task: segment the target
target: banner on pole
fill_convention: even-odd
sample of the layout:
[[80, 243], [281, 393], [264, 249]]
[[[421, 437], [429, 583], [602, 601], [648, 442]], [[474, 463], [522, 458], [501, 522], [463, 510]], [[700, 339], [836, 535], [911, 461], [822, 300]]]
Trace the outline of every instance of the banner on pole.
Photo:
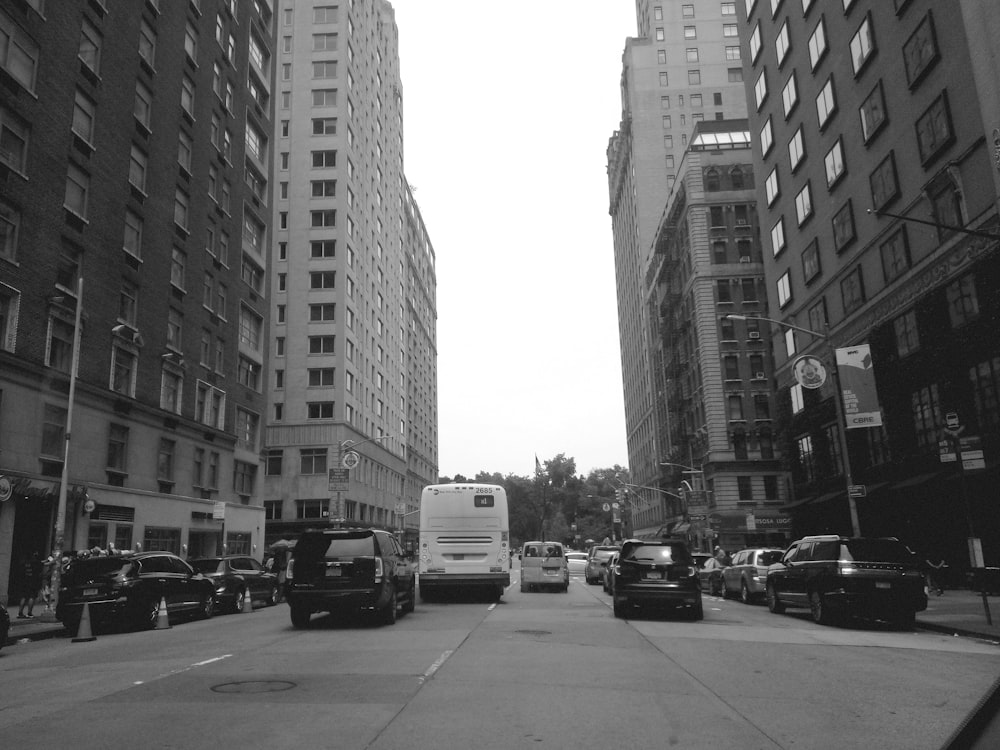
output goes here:
[[872, 360], [869, 345], [865, 344], [836, 350], [836, 360], [846, 421], [846, 428], [851, 429], [882, 426], [882, 417], [879, 405]]

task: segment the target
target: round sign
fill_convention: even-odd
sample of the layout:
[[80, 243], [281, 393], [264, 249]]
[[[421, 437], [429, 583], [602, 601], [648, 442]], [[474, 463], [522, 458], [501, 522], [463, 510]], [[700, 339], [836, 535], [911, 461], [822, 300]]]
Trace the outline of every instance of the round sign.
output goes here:
[[96, 508], [96, 502], [92, 499], [88, 498], [83, 505], [83, 509], [85, 513], [92, 513]]
[[826, 369], [821, 360], [815, 357], [809, 355], [805, 355], [798, 358], [793, 365], [793, 372], [796, 380], [802, 387], [810, 389], [818, 389], [826, 382], [827, 374]]
[[356, 468], [360, 462], [360, 457], [358, 453], [353, 451], [348, 451], [343, 456], [341, 461], [343, 468], [350, 469]]

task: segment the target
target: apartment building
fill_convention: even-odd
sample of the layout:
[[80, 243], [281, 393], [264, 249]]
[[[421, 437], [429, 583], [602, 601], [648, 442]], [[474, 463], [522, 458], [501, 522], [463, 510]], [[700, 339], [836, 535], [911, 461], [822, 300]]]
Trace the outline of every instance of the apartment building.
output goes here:
[[283, 2], [276, 9], [278, 28], [274, 230], [272, 245], [272, 296], [265, 489], [268, 541], [292, 537], [304, 526], [341, 522], [416, 531], [416, 511], [422, 487], [437, 480], [436, 280], [433, 248], [403, 171], [403, 103], [397, 29], [389, 2]]
[[262, 554], [264, 512], [259, 497], [258, 468], [264, 410], [263, 371], [267, 309], [265, 240], [269, 223], [270, 164], [265, 154], [271, 126], [273, 19], [270, 0], [113, 3], [105, 0], [0, 1], [0, 514], [0, 596], [6, 595], [12, 563], [35, 551], [44, 557], [57, 545], [56, 530], [65, 528], [64, 548], [164, 549], [190, 556], [228, 552]]
[[[670, 514], [670, 496], [663, 491], [675, 492], [677, 483], [661, 464], [674, 454], [665, 402], [658, 312], [650, 302], [649, 290], [655, 276], [655, 243], [659, 223], [695, 126], [701, 122], [745, 118], [746, 107], [736, 2], [700, 3], [675, 0], [641, 0], [636, 4], [638, 37], [626, 41], [621, 80], [622, 119], [607, 148], [609, 209], [612, 219], [629, 469], [634, 483], [630, 499], [636, 532], [655, 532]], [[700, 463], [700, 455], [688, 459]]]
[[648, 303], [658, 319], [659, 340], [653, 354], [663, 396], [658, 402], [669, 428], [670, 451], [661, 467], [670, 491], [666, 532], [688, 535], [698, 549], [711, 550], [716, 543], [729, 550], [754, 545], [780, 545], [788, 541], [790, 517], [780, 509], [787, 499], [786, 474], [776, 449], [770, 342], [761, 335], [757, 318], [766, 311], [767, 303], [756, 204], [756, 183], [747, 120], [706, 121], [696, 125], [657, 230], [654, 259], [649, 268]]
[[[778, 426], [794, 477], [790, 509], [797, 531], [895, 535], [918, 550], [934, 550], [958, 566], [1000, 562], [1000, 522], [995, 501], [1000, 445], [1000, 340], [996, 333], [1000, 315], [1000, 232], [997, 213], [1000, 124], [996, 90], [995, 32], [1000, 28], [1000, 7], [980, 0], [944, 4], [927, 0], [747, 0], [739, 5], [750, 128], [756, 144], [754, 159], [771, 317], [781, 322], [760, 329], [772, 341], [779, 394]], [[869, 425], [846, 430], [837, 412], [832, 378], [819, 389], [802, 388], [792, 370], [801, 355], [811, 355], [832, 368], [832, 349], [869, 345], [880, 417]], [[970, 561], [968, 538], [978, 539]]]

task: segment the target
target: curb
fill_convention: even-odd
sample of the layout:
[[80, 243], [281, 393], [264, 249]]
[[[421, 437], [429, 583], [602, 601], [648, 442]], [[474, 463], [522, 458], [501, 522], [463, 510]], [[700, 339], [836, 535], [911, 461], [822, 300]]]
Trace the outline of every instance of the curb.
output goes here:
[[983, 639], [991, 642], [1000, 644], [1000, 638], [995, 634], [985, 633], [969, 629], [956, 627], [948, 625], [943, 625], [922, 621], [918, 619], [915, 625], [916, 628], [938, 632], [945, 634]]
[[4, 648], [14, 646], [23, 641], [36, 641], [69, 635], [64, 627], [60, 626], [35, 631], [31, 633], [15, 635], [13, 627], [8, 634], [7, 639], [4, 644]]

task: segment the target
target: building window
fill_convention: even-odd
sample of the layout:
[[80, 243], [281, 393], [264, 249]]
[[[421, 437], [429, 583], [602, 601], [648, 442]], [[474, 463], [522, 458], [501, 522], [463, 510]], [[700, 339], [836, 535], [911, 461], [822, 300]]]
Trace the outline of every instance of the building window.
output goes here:
[[740, 421], [745, 420], [743, 408], [743, 396], [734, 394], [727, 397], [727, 415], [729, 421]]
[[186, 193], [178, 188], [175, 192], [174, 211], [174, 219], [175, 225], [186, 232], [189, 225], [189, 199]]
[[776, 283], [778, 303], [780, 308], [785, 307], [792, 299], [790, 271], [785, 271], [779, 278]]
[[790, 387], [791, 410], [794, 415], [800, 412], [804, 409], [804, 390], [802, 386], [796, 383]]
[[803, 277], [806, 285], [820, 275], [820, 259], [818, 245], [818, 239], [814, 238], [806, 247], [803, 251], [802, 255]]
[[124, 224], [123, 249], [137, 258], [142, 258], [142, 242], [143, 220], [140, 216], [129, 209], [126, 209]]
[[786, 120], [797, 104], [798, 98], [795, 75], [793, 71], [782, 91], [782, 97], [783, 109]]
[[773, 227], [770, 234], [773, 256], [777, 257], [786, 246], [786, 242], [783, 221], [783, 217], [780, 217]]
[[828, 325], [828, 321], [825, 298], [821, 296], [818, 302], [811, 307], [808, 312], [809, 328], [814, 331], [825, 331]]
[[928, 447], [937, 445], [943, 424], [937, 384], [931, 384], [912, 393], [911, 394], [911, 405], [917, 445], [921, 447]]
[[853, 69], [856, 76], [860, 73], [875, 52], [876, 48], [870, 12], [861, 24], [858, 30], [852, 38], [850, 46]]
[[312, 151], [312, 168], [331, 168], [336, 167], [337, 150]]
[[328, 514], [328, 499], [316, 499], [314, 500], [300, 500], [296, 501], [296, 518], [299, 520], [325, 518]]
[[243, 461], [234, 461], [234, 470], [233, 489], [236, 494], [242, 496], [253, 496], [257, 466]]
[[67, 410], [61, 407], [50, 404], [45, 404], [43, 417], [40, 455], [55, 458], [61, 462], [64, 458], [65, 438], [65, 430], [67, 415]]
[[886, 285], [892, 283], [905, 273], [910, 267], [911, 263], [905, 227], [901, 227], [880, 245], [881, 262]]
[[174, 463], [176, 446], [174, 441], [165, 438], [161, 438], [159, 444], [157, 467], [157, 479], [162, 483], [168, 483], [172, 484], [174, 479]]
[[813, 209], [810, 184], [808, 181], [796, 196], [795, 201], [797, 222], [800, 227], [812, 216]]
[[850, 198], [837, 212], [832, 219], [833, 237], [836, 251], [839, 253], [853, 241], [856, 235], [853, 217], [852, 202]]
[[761, 70], [761, 71], [756, 80], [754, 87], [755, 102], [756, 110], [759, 111], [766, 99], [768, 90], [766, 75], [766, 68]]
[[90, 21], [84, 18], [82, 23], [80, 44], [78, 54], [79, 58], [93, 74], [100, 75], [102, 38], [100, 34]]
[[880, 79], [859, 108], [863, 136], [866, 143], [883, 127], [887, 119], [882, 83]]
[[954, 136], [948, 103], [947, 92], [943, 92], [920, 117], [915, 124], [918, 146], [922, 164], [926, 165], [954, 140]]
[[156, 34], [144, 20], [141, 25], [139, 39], [138, 48], [139, 54], [143, 61], [151, 68], [155, 67]]
[[[94, 128], [96, 116], [96, 106], [90, 98], [78, 90], [75, 95], [73, 117], [71, 129], [74, 134], [78, 136], [85, 142], [92, 145], [94, 138]], [[6, 110], [0, 109], [0, 120], [6, 129], [7, 114]], [[6, 144], [0, 152], [7, 150]]]
[[267, 500], [263, 503], [265, 511], [265, 520], [281, 520], [282, 516], [282, 509], [283, 501], [279, 500]]
[[253, 352], [260, 352], [262, 339], [263, 322], [263, 318], [245, 305], [241, 305], [239, 316], [239, 341], [240, 345]]
[[313, 34], [313, 51], [337, 51], [338, 34], [334, 33], [327, 33], [323, 34]]
[[866, 300], [861, 266], [857, 266], [849, 273], [845, 276], [840, 285], [844, 312], [847, 314], [857, 309], [863, 305]]
[[897, 355], [902, 358], [918, 350], [920, 346], [919, 333], [915, 309], [911, 310], [893, 320], [893, 329]]
[[326, 448], [304, 448], [300, 450], [300, 474], [305, 475], [314, 475], [318, 474], [325, 475], [327, 472], [327, 460], [328, 452]]
[[825, 32], [825, 23], [823, 18], [821, 17], [808, 42], [809, 56], [811, 69], [814, 71], [826, 53], [828, 48]]
[[755, 26], [749, 38], [749, 45], [750, 59], [752, 64], [756, 64], [757, 58], [760, 52], [762, 44], [761, 41], [761, 32], [760, 23], [758, 22]]
[[[265, 463], [265, 476], [280, 476], [282, 473], [283, 453], [283, 449], [269, 449], [266, 454]], [[280, 513], [278, 517], [280, 518]]]
[[976, 413], [978, 415], [980, 424], [991, 429], [994, 434], [1000, 426], [1000, 400], [997, 395], [1000, 391], [1000, 357], [995, 357], [990, 361], [983, 361], [969, 369], [969, 373]]
[[688, 70], [688, 84], [694, 86], [700, 85], [701, 81], [700, 70]]
[[129, 427], [112, 423], [109, 427], [109, 434], [107, 448], [106, 468], [110, 471], [124, 474], [127, 470]]
[[805, 156], [804, 142], [803, 137], [803, 127], [799, 125], [788, 144], [788, 151], [791, 171], [794, 173], [801, 163]]
[[781, 67], [790, 48], [788, 21], [787, 18], [782, 25], [778, 33], [775, 41], [775, 45], [777, 61], [778, 66]]
[[778, 169], [776, 165], [768, 175], [765, 182], [765, 189], [767, 205], [771, 207], [780, 195], [778, 173]]
[[197, 383], [195, 417], [201, 423], [222, 430], [225, 426], [225, 406], [226, 396], [225, 392], [203, 381]]
[[832, 76], [831, 76], [823, 87], [816, 99], [816, 106], [818, 118], [818, 123], [821, 130], [825, 128], [831, 118], [836, 111], [836, 101]]
[[257, 447], [259, 427], [259, 415], [239, 407], [236, 408], [236, 428], [235, 430], [237, 447], [250, 451], [255, 451]]
[[310, 273], [310, 289], [315, 290], [334, 289], [336, 285], [336, 271], [318, 271]]
[[87, 215], [88, 198], [90, 182], [90, 178], [88, 174], [71, 162], [67, 168], [67, 174], [66, 189], [64, 201], [64, 207], [79, 217], [85, 219]]
[[333, 354], [335, 350], [335, 336], [310, 336], [308, 339], [308, 353], [311, 355], [326, 355]]
[[332, 387], [334, 384], [334, 368], [310, 368], [308, 371], [308, 387]]
[[907, 79], [911, 88], [916, 86], [939, 59], [939, 54], [933, 20], [932, 12], [928, 11], [927, 15], [923, 18], [914, 32], [903, 45], [903, 56]]
[[877, 210], [884, 207], [897, 197], [899, 192], [893, 150], [889, 153], [870, 175], [870, 184], [873, 206]]
[[929, 187], [927, 191], [932, 207], [939, 242], [943, 242], [956, 233], [957, 229], [964, 224], [961, 193], [950, 174], [946, 173]]
[[135, 394], [135, 387], [137, 356], [119, 346], [114, 346], [113, 351], [110, 389], [115, 392], [133, 398]]
[[334, 416], [334, 402], [309, 402], [307, 405], [307, 419], [332, 419]]
[[769, 116], [760, 130], [760, 139], [759, 137], [761, 152], [762, 156], [767, 156], [773, 144], [773, 134], [771, 117]]
[[796, 440], [796, 444], [798, 456], [798, 463], [799, 475], [805, 483], [813, 482], [817, 478], [815, 457], [813, 449], [811, 436], [806, 435], [801, 437]]
[[845, 173], [845, 167], [842, 140], [840, 136], [824, 157], [824, 165], [828, 189], [835, 185]]
[[977, 292], [975, 284], [975, 277], [971, 274], [967, 274], [946, 286], [946, 296], [951, 324], [953, 328], [957, 328], [978, 317], [979, 312]]
[[54, 317], [49, 320], [49, 333], [47, 359], [47, 366], [64, 373], [69, 373], [72, 361], [72, 354], [74, 331], [73, 324]]

